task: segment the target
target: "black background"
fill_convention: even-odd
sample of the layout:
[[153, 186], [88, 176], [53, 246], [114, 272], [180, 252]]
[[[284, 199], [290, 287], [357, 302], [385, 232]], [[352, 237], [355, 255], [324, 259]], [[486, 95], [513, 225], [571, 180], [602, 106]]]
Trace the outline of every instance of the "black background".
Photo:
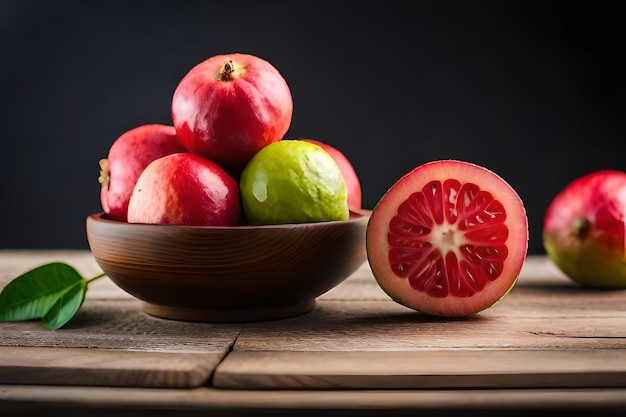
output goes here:
[[193, 65], [215, 54], [241, 52], [262, 56], [279, 69], [291, 87], [295, 112], [287, 138], [307, 137], [325, 141], [346, 153], [361, 178], [365, 208], [371, 208], [398, 178], [419, 164], [436, 159], [456, 158], [478, 163], [498, 173], [514, 187], [525, 202], [530, 222], [530, 253], [543, 253], [540, 224], [550, 199], [569, 181], [587, 172], [605, 168], [626, 169], [625, 137], [626, 105], [626, 6], [625, 2], [519, 1], [245, 1], [64, 1], [0, 0], [0, 248], [87, 248], [84, 224], [86, 215], [99, 211], [98, 161], [122, 132], [143, 123], [171, 124], [170, 103], [176, 84]]

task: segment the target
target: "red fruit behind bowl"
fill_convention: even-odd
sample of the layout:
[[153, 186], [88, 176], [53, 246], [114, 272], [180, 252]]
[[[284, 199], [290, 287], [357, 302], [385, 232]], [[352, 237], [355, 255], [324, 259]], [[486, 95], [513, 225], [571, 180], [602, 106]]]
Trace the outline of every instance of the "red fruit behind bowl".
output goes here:
[[344, 177], [346, 183], [348, 194], [348, 206], [350, 210], [357, 211], [362, 208], [362, 191], [360, 181], [354, 168], [349, 159], [342, 152], [328, 144], [312, 139], [302, 139], [315, 144], [323, 148], [335, 161], [339, 167]]
[[543, 228], [543, 242], [547, 253], [556, 265], [569, 277], [580, 284], [592, 287], [626, 288], [626, 173], [614, 170], [602, 170], [585, 175], [574, 180], [556, 195], [546, 211]]
[[138, 179], [130, 199], [128, 210], [128, 223], [135, 223], [189, 225], [196, 226], [233, 226], [241, 223], [241, 213], [238, 183], [218, 165], [200, 156], [189, 153], [177, 153], [157, 159], [148, 165]]
[[129, 201], [136, 182], [141, 173], [148, 164], [156, 159], [169, 154], [186, 151], [178, 140], [174, 127], [160, 124], [148, 124], [136, 127], [124, 133], [117, 138], [109, 150], [108, 157], [100, 160], [100, 174], [99, 181], [101, 185], [100, 201], [104, 211], [112, 220], [126, 221]]
[[232, 173], [239, 173], [255, 153], [265, 146], [282, 139], [290, 126], [293, 108], [291, 92], [285, 80], [278, 70], [268, 62], [256, 56], [244, 54], [216, 55], [196, 65], [182, 78], [174, 93], [172, 103], [172, 114], [173, 122], [181, 141], [190, 152], [198, 154], [217, 163]]

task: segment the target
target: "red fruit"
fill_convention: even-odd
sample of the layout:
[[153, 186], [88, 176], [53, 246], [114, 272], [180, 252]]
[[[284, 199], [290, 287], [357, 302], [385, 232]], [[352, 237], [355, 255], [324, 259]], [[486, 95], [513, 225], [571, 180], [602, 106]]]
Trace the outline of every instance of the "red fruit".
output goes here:
[[602, 170], [585, 175], [574, 180], [556, 195], [546, 211], [543, 227], [543, 243], [547, 253], [554, 263], [569, 277], [580, 284], [592, 287], [626, 288], [626, 173], [614, 170]]
[[501, 177], [482, 167], [462, 161], [446, 160], [430, 162], [417, 167], [402, 177], [387, 191], [374, 208], [367, 227], [366, 242], [368, 257], [373, 274], [383, 290], [399, 303], [428, 314], [455, 317], [466, 316], [488, 308], [504, 297], [513, 287], [524, 263], [528, 241], [528, 222], [524, 206], [517, 193]]
[[348, 194], [348, 209], [357, 211], [362, 208], [362, 191], [360, 181], [353, 166], [347, 157], [339, 150], [325, 143], [316, 140], [308, 139], [302, 139], [315, 144], [323, 148], [332, 157], [339, 167], [344, 177], [346, 183]]
[[112, 220], [127, 221], [128, 203], [137, 179], [146, 166], [157, 158], [174, 153], [187, 151], [179, 142], [174, 127], [158, 124], [148, 124], [136, 127], [122, 134], [113, 144], [109, 150], [108, 157], [100, 160], [100, 174], [99, 181], [101, 185], [100, 199], [104, 211]]
[[172, 103], [172, 112], [173, 122], [181, 141], [190, 152], [199, 154], [219, 164], [231, 172], [240, 172], [255, 153], [265, 146], [282, 139], [290, 126], [293, 108], [292, 97], [288, 85], [277, 69], [268, 62], [256, 56], [243, 54], [216, 55], [198, 64], [185, 75], [175, 90]]
[[238, 183], [218, 165], [197, 155], [189, 153], [178, 153], [159, 158], [148, 165], [138, 179], [130, 199], [128, 211], [128, 222], [133, 223], [168, 224], [203, 226], [232, 226], [240, 224], [241, 215]]

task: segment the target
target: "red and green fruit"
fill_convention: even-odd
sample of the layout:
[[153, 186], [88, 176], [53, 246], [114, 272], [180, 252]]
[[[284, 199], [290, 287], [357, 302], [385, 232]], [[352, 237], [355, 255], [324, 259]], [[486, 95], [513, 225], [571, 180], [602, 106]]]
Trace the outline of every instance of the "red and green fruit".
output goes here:
[[187, 153], [177, 153], [160, 158], [150, 163], [139, 176], [130, 199], [128, 210], [128, 223], [169, 224], [197, 226], [234, 226], [241, 223], [241, 215], [239, 191], [237, 181], [218, 165], [198, 155]]
[[100, 160], [100, 174], [99, 181], [101, 185], [100, 201], [104, 211], [112, 220], [126, 221], [129, 201], [135, 184], [141, 173], [149, 163], [163, 156], [179, 152], [185, 152], [185, 148], [179, 143], [174, 127], [160, 124], [148, 124], [136, 127], [124, 133], [114, 141], [108, 152], [108, 157]]
[[174, 92], [171, 109], [174, 126], [182, 143], [190, 152], [198, 154], [217, 163], [231, 173], [239, 173], [252, 156], [264, 147], [283, 138], [291, 123], [293, 108], [291, 92], [285, 80], [276, 68], [267, 61], [254, 55], [242, 54], [227, 54], [214, 56], [196, 65], [182, 78]]
[[345, 154], [336, 148], [326, 143], [317, 140], [309, 139], [303, 139], [303, 140], [316, 144], [324, 149], [335, 161], [339, 167], [344, 177], [346, 183], [348, 196], [348, 205], [350, 210], [359, 211], [362, 207], [362, 190], [359, 178], [352, 164]]
[[490, 307], [503, 298], [514, 287], [526, 257], [528, 242], [528, 220], [523, 202], [513, 188], [502, 178], [486, 168], [467, 162], [452, 160], [440, 160], [426, 163], [415, 168], [403, 176], [386, 192], [373, 209], [367, 228], [366, 241], [368, 259], [373, 273], [381, 288], [395, 301], [410, 308], [432, 315], [455, 317], [467, 316]]
[[545, 214], [543, 228], [543, 244], [549, 257], [571, 279], [585, 286], [611, 288], [626, 288], [626, 172], [614, 170], [601, 170], [579, 177], [567, 185], [554, 197]]

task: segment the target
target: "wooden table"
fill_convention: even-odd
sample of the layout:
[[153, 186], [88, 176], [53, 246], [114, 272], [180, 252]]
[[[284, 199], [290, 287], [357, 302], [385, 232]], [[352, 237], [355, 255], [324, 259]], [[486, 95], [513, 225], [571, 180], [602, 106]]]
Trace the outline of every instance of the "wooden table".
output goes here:
[[[465, 415], [553, 414], [564, 411], [586, 411], [604, 415], [626, 415], [626, 291], [587, 290], [566, 279], [545, 257], [529, 256], [517, 286], [502, 302], [473, 317], [462, 319], [433, 318], [408, 309], [390, 300], [376, 284], [367, 264], [337, 287], [319, 298], [315, 310], [297, 318], [249, 324], [188, 323], [161, 319], [144, 314], [140, 303], [105, 278], [91, 284], [84, 306], [64, 328], [54, 331], [42, 329], [39, 322], [0, 323], [0, 416], [45, 415], [130, 415], [134, 416], [239, 415], [448, 415], [461, 412]], [[55, 260], [72, 264], [87, 278], [100, 272], [89, 251], [26, 251], [0, 250], [0, 287], [32, 267]]]

